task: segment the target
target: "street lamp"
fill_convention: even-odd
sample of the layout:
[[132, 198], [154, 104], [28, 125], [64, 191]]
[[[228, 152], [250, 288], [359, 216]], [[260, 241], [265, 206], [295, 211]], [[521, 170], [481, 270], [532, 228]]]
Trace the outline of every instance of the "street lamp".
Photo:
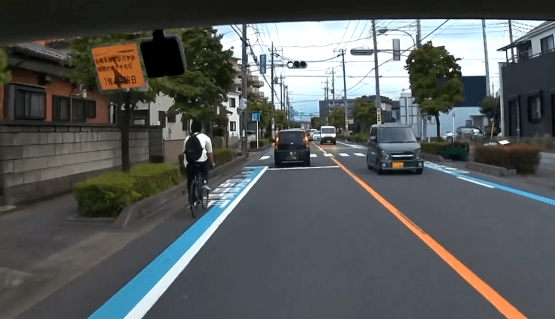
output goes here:
[[383, 34], [387, 32], [388, 31], [395, 31], [402, 32], [406, 34], [412, 39], [413, 43], [413, 48], [417, 47], [416, 46], [416, 42], [414, 38], [411, 34], [406, 31], [398, 29], [391, 29], [383, 28], [378, 30], [378, 33]]

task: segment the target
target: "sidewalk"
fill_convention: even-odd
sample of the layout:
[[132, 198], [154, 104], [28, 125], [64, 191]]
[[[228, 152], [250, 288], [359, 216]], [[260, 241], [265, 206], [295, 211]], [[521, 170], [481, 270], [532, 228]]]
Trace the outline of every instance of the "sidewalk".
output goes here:
[[541, 162], [536, 173], [527, 175], [521, 175], [517, 174], [513, 176], [495, 176], [474, 171], [466, 168], [466, 161], [447, 161], [434, 163], [467, 171], [472, 176], [518, 189], [538, 194], [546, 197], [555, 198], [555, 164], [550, 164]]
[[[0, 214], [0, 318], [13, 318], [18, 314], [32, 306], [78, 276], [84, 273], [137, 238], [149, 232], [166, 219], [174, 215], [185, 203], [185, 199], [177, 201], [155, 213], [148, 220], [124, 229], [115, 228], [113, 220], [91, 221], [83, 220], [75, 221], [69, 219], [77, 214], [78, 205], [72, 193], [71, 193], [17, 208], [13, 211]], [[224, 165], [211, 172], [212, 176], [210, 184], [214, 189], [229, 178], [239, 166], [244, 166], [249, 160], [237, 162], [229, 166]]]

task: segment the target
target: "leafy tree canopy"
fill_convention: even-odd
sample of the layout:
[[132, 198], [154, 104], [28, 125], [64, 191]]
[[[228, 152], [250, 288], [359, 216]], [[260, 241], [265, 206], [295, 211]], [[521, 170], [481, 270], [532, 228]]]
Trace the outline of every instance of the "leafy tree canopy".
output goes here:
[[371, 125], [377, 123], [376, 110], [374, 106], [374, 101], [365, 100], [361, 99], [356, 99], [354, 103], [353, 112], [353, 116], [356, 123], [360, 125], [361, 130], [364, 132], [368, 131]]
[[487, 96], [482, 100], [480, 107], [480, 112], [488, 117], [488, 120], [494, 117], [495, 115], [497, 121], [500, 111], [498, 110], [499, 104], [499, 97]]
[[344, 128], [345, 126], [345, 113], [343, 108], [341, 107], [336, 107], [330, 114], [328, 118], [331, 125], [336, 127], [337, 128]]
[[247, 113], [257, 112], [261, 112], [261, 119], [259, 123], [260, 127], [267, 127], [271, 120], [272, 114], [272, 106], [270, 102], [269, 102], [267, 98], [261, 99], [248, 99], [247, 104]]
[[434, 47], [430, 41], [416, 50], [412, 51], [407, 59], [405, 68], [409, 73], [410, 85], [416, 102], [423, 113], [435, 116], [437, 121], [437, 136], [440, 136], [439, 112], [447, 113], [455, 103], [464, 101], [463, 89], [463, 85], [460, 80], [461, 74], [461, 68], [457, 63], [460, 59], [456, 58], [447, 51], [444, 46]]
[[8, 56], [4, 49], [0, 48], [0, 84], [7, 84], [11, 82], [12, 80], [12, 76], [11, 72], [8, 68]]

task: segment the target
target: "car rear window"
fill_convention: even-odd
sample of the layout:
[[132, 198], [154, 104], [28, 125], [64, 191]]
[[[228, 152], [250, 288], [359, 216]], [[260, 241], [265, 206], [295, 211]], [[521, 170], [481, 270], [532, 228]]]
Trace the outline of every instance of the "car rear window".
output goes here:
[[331, 134], [335, 133], [335, 129], [333, 128], [322, 128], [321, 131], [322, 133], [327, 134]]
[[417, 142], [413, 132], [411, 128], [383, 128], [380, 130], [379, 141], [381, 143], [394, 143], [413, 142]]
[[304, 133], [302, 132], [281, 132], [279, 138], [279, 143], [281, 144], [285, 144], [296, 143], [301, 144], [303, 143]]

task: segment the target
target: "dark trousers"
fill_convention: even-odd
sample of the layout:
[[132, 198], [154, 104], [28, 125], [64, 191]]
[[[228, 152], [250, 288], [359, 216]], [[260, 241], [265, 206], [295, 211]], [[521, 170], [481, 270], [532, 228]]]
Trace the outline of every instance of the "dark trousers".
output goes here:
[[196, 201], [195, 194], [192, 194], [191, 189], [193, 180], [194, 180], [197, 170], [197, 168], [201, 175], [204, 180], [208, 181], [209, 169], [207, 162], [197, 162], [194, 164], [198, 164], [198, 166], [194, 167], [189, 163], [188, 162], [186, 170], [187, 180], [187, 188], [189, 196], [193, 195], [193, 202]]

